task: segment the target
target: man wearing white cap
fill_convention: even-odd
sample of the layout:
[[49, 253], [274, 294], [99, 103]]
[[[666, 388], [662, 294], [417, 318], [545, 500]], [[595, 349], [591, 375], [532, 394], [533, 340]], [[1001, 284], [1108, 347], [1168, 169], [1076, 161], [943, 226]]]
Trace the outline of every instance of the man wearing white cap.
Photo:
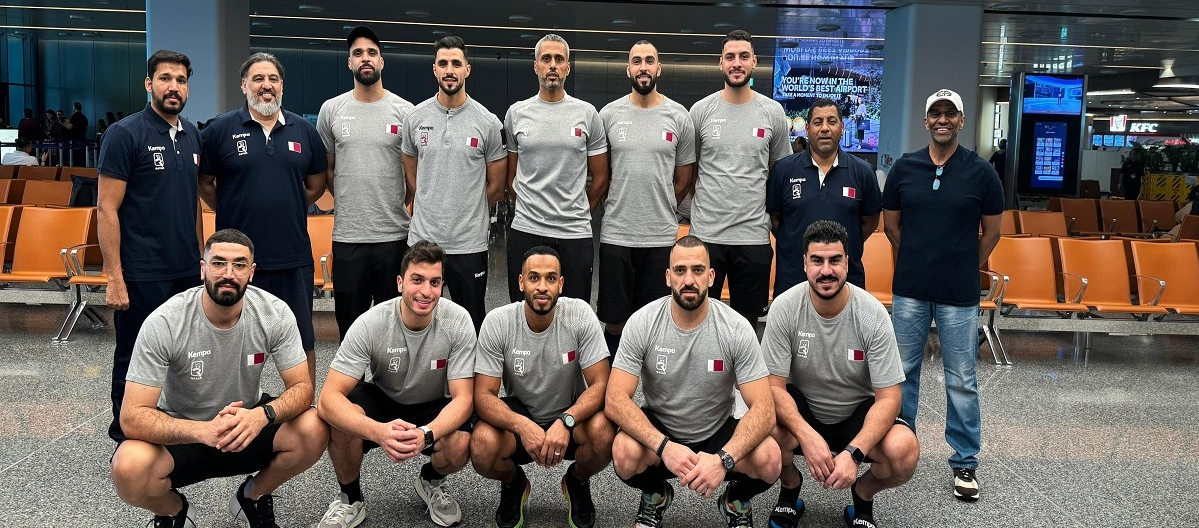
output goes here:
[[1000, 217], [1004, 204], [1000, 180], [994, 168], [975, 152], [959, 147], [958, 135], [965, 125], [962, 98], [952, 90], [940, 89], [927, 98], [924, 123], [932, 138], [928, 148], [903, 155], [895, 164], [887, 178], [883, 194], [884, 231], [898, 251], [893, 287], [893, 322], [907, 380], [902, 383], [903, 400], [900, 417], [915, 427], [923, 353], [931, 321], [935, 321], [943, 355], [947, 403], [945, 438], [954, 451], [948, 462], [954, 474], [954, 496], [960, 500], [975, 501], [980, 495], [975, 474], [981, 442], [980, 414], [976, 372], [977, 349], [978, 268], [984, 263], [999, 239]]

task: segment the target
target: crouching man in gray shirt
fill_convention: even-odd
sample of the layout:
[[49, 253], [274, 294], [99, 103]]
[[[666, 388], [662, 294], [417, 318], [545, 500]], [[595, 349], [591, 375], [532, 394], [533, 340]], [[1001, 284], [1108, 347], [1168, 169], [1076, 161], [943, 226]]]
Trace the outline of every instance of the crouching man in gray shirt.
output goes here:
[[[753, 526], [751, 498], [769, 488], [779, 476], [780, 464], [778, 445], [769, 435], [775, 420], [766, 368], [756, 336], [748, 321], [727, 305], [707, 299], [714, 277], [705, 243], [693, 236], [684, 236], [674, 244], [665, 278], [673, 293], [647, 305], [630, 316], [615, 358], [606, 399], [606, 411], [620, 428], [613, 445], [614, 469], [627, 484], [643, 491], [635, 526], [651, 528], [662, 526], [662, 517], [675, 495], [666, 480], [678, 476], [680, 483], [707, 498], [715, 494], [722, 481], [731, 481], [717, 502], [728, 526]], [[734, 386], [740, 390], [749, 409], [741, 420], [732, 419]], [[631, 399], [641, 379], [646, 406], [639, 409]]]
[[[114, 485], [123, 502], [154, 512], [155, 528], [179, 528], [195, 526], [196, 513], [178, 489], [207, 479], [259, 472], [245, 480], [229, 500], [230, 513], [253, 528], [276, 526], [271, 493], [283, 483], [309, 468], [322, 456], [329, 431], [311, 407], [313, 387], [294, 315], [286, 303], [249, 284], [254, 271], [252, 242], [240, 231], [224, 228], [206, 241], [201, 269], [203, 284], [175, 295], [149, 315], [135, 342], [120, 418], [127, 439], [119, 445], [111, 461]], [[261, 392], [261, 379], [268, 357], [274, 362], [286, 388], [275, 400]]]
[[[397, 281], [400, 297], [377, 304], [354, 322], [333, 359], [321, 393], [319, 413], [331, 426], [329, 453], [342, 493], [331, 503], [319, 526], [346, 528], [358, 525], [366, 516], [359, 476], [365, 452], [379, 446], [390, 460], [399, 464], [420, 454], [430, 456], [412, 486], [426, 504], [432, 522], [448, 527], [462, 520], [460, 505], [444, 491], [443, 480], [465, 466], [469, 456], [474, 357], [477, 345], [471, 318], [465, 309], [442, 297], [445, 253], [438, 245], [422, 240], [409, 248], [401, 262], [401, 274]], [[361, 380], [370, 371], [371, 382]]]
[[[781, 294], [772, 305], [762, 343], [777, 414], [777, 426], [772, 434], [782, 449], [783, 470], [780, 497], [771, 517], [771, 526], [793, 528], [804, 511], [804, 503], [798, 496], [803, 477], [793, 463], [796, 449], [803, 455], [813, 478], [826, 488], [851, 490], [853, 504], [843, 512], [848, 527], [875, 528], [872, 504], [877, 491], [902, 485], [913, 476], [919, 457], [919, 445], [912, 429], [900, 418], [901, 384], [905, 378], [894, 331], [885, 307], [869, 293], [846, 282], [849, 271], [848, 234], [844, 225], [822, 219], [812, 224], [804, 233], [804, 266], [807, 280]], [[859, 478], [859, 465], [869, 461], [870, 469]]]
[[[526, 300], [495, 308], [485, 319], [479, 336], [480, 350], [475, 363], [475, 407], [480, 419], [472, 435], [471, 452], [473, 466], [481, 476], [502, 482], [496, 518], [497, 528], [524, 527], [524, 509], [532, 488], [521, 466], [533, 462], [548, 469], [565, 460], [574, 460], [559, 484], [568, 503], [568, 527], [589, 528], [596, 524], [588, 479], [609, 465], [615, 428], [602, 411], [609, 372], [608, 356], [599, 321], [587, 302], [575, 298], [559, 297], [565, 282], [557, 252], [546, 246], [536, 246], [526, 251], [518, 284]], [[502, 383], [507, 397], [497, 396]]]

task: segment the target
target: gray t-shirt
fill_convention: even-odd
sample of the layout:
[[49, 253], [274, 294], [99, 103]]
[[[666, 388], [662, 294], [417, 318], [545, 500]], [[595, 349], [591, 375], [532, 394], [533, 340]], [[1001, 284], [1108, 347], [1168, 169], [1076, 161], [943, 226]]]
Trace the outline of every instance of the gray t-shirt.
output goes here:
[[511, 227], [529, 234], [565, 239], [579, 239], [592, 237], [590, 208], [587, 196], [588, 157], [605, 153], [608, 149], [602, 122], [593, 105], [567, 95], [563, 100], [551, 103], [534, 96], [514, 104], [508, 110], [504, 123], [508, 141], [507, 149], [519, 155], [513, 187], [516, 194], [516, 209]]
[[670, 311], [671, 297], [667, 296], [650, 303], [633, 314], [627, 322], [612, 367], [640, 377], [645, 398], [645, 409], [653, 413], [667, 429], [666, 434], [678, 442], [693, 443], [709, 439], [732, 414], [734, 406], [733, 388], [766, 377], [768, 373], [754, 332], [745, 318], [720, 301], [709, 301], [709, 311], [701, 325], [691, 330], [682, 330], [675, 324]]
[[475, 373], [501, 378], [506, 395], [514, 397], [526, 406], [537, 424], [552, 421], [573, 404], [586, 387], [583, 370], [608, 357], [600, 323], [588, 303], [575, 298], [559, 297], [552, 324], [542, 333], [534, 333], [527, 325], [523, 300], [496, 308], [486, 315], [479, 334], [480, 352], [476, 355]]
[[889, 387], [905, 381], [905, 377], [891, 320], [884, 306], [869, 293], [849, 283], [844, 286], [850, 291], [850, 299], [841, 313], [830, 319], [820, 316], [810, 301], [809, 284], [804, 282], [777, 296], [770, 308], [762, 344], [770, 374], [787, 378], [788, 383], [795, 385], [807, 400], [815, 418], [825, 424], [836, 424], [851, 416], [857, 406], [874, 395], [874, 389]]
[[163, 389], [156, 406], [172, 417], [198, 421], [212, 420], [227, 404], [240, 400], [248, 409], [261, 399], [261, 378], [267, 359], [271, 359], [280, 373], [307, 360], [301, 341], [294, 314], [285, 302], [254, 286], [248, 286], [243, 299], [243, 308], [238, 322], [230, 329], [217, 329], [203, 313], [204, 286], [196, 286], [172, 297], [152, 312], [145, 321], [136, 340], [126, 381]]
[[487, 163], [507, 157], [501, 135], [502, 125], [497, 117], [474, 99], [470, 99], [461, 107], [451, 109], [444, 107], [433, 96], [418, 105], [407, 115], [403, 129], [407, 131], [402, 147], [404, 153], [418, 158], [417, 185], [409, 244], [427, 240], [437, 243], [449, 254], [467, 254], [487, 251], [490, 220], [486, 192]]
[[695, 162], [694, 124], [683, 106], [668, 98], [654, 108], [645, 109], [635, 106], [626, 95], [606, 105], [600, 112], [607, 136], [611, 158], [611, 181], [602, 222], [601, 242], [629, 247], [665, 247], [675, 242], [678, 225], [675, 213], [674, 168]]
[[392, 242], [407, 238], [410, 219], [404, 204], [406, 185], [403, 169], [401, 148], [404, 118], [413, 107], [411, 103], [388, 91], [383, 99], [372, 103], [357, 102], [350, 91], [325, 101], [319, 111], [317, 128], [327, 152], [335, 154], [334, 180], [335, 214], [333, 241], [356, 243]]
[[789, 121], [779, 103], [757, 92], [750, 102], [738, 105], [725, 102], [719, 91], [695, 103], [690, 111], [696, 130], [698, 158], [695, 194], [691, 214], [691, 233], [706, 242], [735, 245], [756, 245], [769, 243], [769, 218], [765, 210], [766, 185], [770, 164], [793, 153], [788, 140]]
[[330, 368], [357, 380], [369, 371], [372, 375], [371, 381], [393, 400], [406, 406], [450, 397], [447, 380], [472, 378], [477, 342], [469, 312], [445, 298], [438, 300], [430, 325], [419, 331], [410, 330], [400, 321], [400, 296], [376, 305], [362, 315], [353, 323], [332, 360]]

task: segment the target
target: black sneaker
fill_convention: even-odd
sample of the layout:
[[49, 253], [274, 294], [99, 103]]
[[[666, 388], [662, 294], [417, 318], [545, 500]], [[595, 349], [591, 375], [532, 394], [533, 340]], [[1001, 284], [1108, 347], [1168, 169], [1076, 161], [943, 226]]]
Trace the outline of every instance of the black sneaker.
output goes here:
[[954, 497], [960, 500], [973, 502], [979, 499], [979, 486], [976, 478], [974, 469], [964, 468], [953, 468], [954, 478]]
[[253, 475], [247, 477], [231, 498], [229, 504], [230, 513], [238, 520], [247, 523], [250, 528], [279, 528], [275, 521], [273, 509], [273, 496], [268, 494], [263, 495], [257, 500], [251, 500], [244, 496], [244, 491], [246, 486], [253, 476]]
[[531, 492], [531, 484], [526, 477], [524, 471], [518, 465], [517, 469], [518, 475], [510, 485], [501, 483], [500, 500], [495, 517], [497, 528], [522, 528], [524, 524], [524, 509]]
[[196, 528], [196, 524], [193, 520], [194, 512], [184, 495], [176, 490], [171, 491], [178, 495], [182, 503], [182, 507], [176, 516], [154, 516], [152, 523], [155, 528]]
[[849, 528], [877, 528], [871, 515], [861, 514], [857, 514], [853, 505], [847, 505], [844, 511], [844, 520]]
[[664, 492], [661, 494], [655, 493], [651, 494], [642, 492], [642, 497], [635, 520], [634, 528], [659, 528], [662, 524], [662, 518], [664, 513], [673, 501], [674, 492], [672, 487], [668, 482], [664, 482]]
[[560, 486], [568, 506], [568, 524], [570, 528], [592, 528], [595, 524], [595, 508], [591, 496], [589, 480], [578, 481], [571, 475], [575, 465], [573, 463], [567, 470], [561, 481]]
[[798, 521], [805, 511], [805, 505], [803, 499], [797, 498], [794, 504], [789, 504], [782, 502], [776, 504], [769, 517], [769, 528], [796, 528], [798, 525]]
[[749, 501], [745, 502], [737, 501], [729, 502], [727, 496], [729, 487], [734, 483], [725, 486], [724, 492], [718, 497], [717, 502], [718, 509], [724, 517], [729, 528], [751, 528], [754, 526], [752, 516], [752, 502]]

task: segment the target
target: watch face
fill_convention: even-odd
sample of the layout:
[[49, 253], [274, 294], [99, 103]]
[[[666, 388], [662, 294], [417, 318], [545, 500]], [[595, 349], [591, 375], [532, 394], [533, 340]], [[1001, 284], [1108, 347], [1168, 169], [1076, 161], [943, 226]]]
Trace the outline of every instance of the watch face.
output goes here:
[[726, 453], [721, 455], [722, 463], [724, 469], [730, 471], [735, 467], [735, 462], [733, 458], [728, 454]]
[[568, 428], [574, 428], [576, 423], [574, 417], [568, 414], [564, 414], [562, 418], [564, 425]]

